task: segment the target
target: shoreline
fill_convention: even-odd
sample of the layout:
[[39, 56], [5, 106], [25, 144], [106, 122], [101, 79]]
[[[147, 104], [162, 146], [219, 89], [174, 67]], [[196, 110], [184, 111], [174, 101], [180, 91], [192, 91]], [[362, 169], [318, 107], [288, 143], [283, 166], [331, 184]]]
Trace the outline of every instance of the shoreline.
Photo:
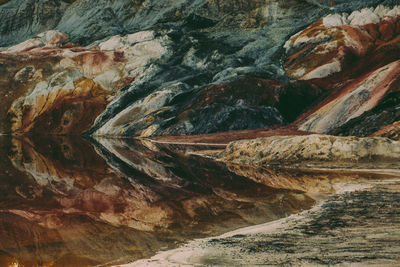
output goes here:
[[[312, 216], [324, 212], [324, 206], [328, 204], [336, 198], [344, 197], [359, 192], [367, 192], [372, 189], [382, 186], [393, 184], [399, 185], [400, 190], [400, 179], [393, 178], [388, 180], [377, 180], [356, 182], [344, 183], [338, 183], [338, 188], [336, 192], [330, 195], [325, 199], [319, 199], [311, 209], [300, 212], [281, 219], [257, 225], [241, 228], [218, 236], [192, 240], [180, 247], [175, 249], [159, 252], [154, 256], [148, 259], [144, 259], [123, 265], [115, 265], [124, 267], [137, 266], [202, 266], [206, 265], [219, 266], [229, 265], [238, 266], [233, 262], [229, 262], [229, 254], [233, 254], [239, 258], [245, 258], [250, 255], [244, 252], [238, 255], [236, 250], [230, 247], [228, 240], [234, 240], [233, 243], [237, 242], [241, 240], [246, 243], [246, 239], [253, 239], [259, 235], [278, 235], [284, 233], [297, 225], [306, 225], [311, 223]], [[207, 259], [215, 262], [207, 264]], [[227, 257], [225, 260], [219, 257]], [[217, 252], [225, 250], [225, 252]], [[253, 256], [249, 257], [253, 260]], [[216, 250], [215, 246], [219, 247]], [[235, 251], [235, 253], [230, 252]]]

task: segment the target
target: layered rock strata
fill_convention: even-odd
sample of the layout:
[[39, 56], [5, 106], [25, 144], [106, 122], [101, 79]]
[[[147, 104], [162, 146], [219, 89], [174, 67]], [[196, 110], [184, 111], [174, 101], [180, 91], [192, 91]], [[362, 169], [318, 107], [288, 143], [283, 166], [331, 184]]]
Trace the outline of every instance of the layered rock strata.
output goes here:
[[[288, 82], [280, 65], [282, 48], [287, 36], [310, 23], [304, 17], [314, 20], [332, 11], [316, 1], [227, 1], [178, 1], [104, 1], [95, 5], [90, 0], [45, 2], [34, 0], [9, 1], [0, 7], [0, 17], [4, 17], [3, 45], [20, 44], [0, 49], [3, 94], [6, 100], [1, 112], [2, 133], [18, 133], [85, 134], [116, 136], [151, 136], [196, 134], [280, 126], [290, 123], [320, 98], [330, 82], [314, 82], [317, 86], [304, 82]], [[350, 46], [360, 47], [360, 55], [373, 48], [382, 51], [387, 51], [378, 43], [383, 40], [389, 45], [396, 35], [395, 29], [390, 37], [382, 37], [380, 33], [366, 38], [359, 25], [366, 9], [348, 16], [329, 15], [289, 40], [286, 46], [290, 60], [285, 65], [289, 74], [302, 72], [293, 69], [304, 61], [322, 64], [322, 60], [308, 60], [319, 51], [324, 58], [341, 45], [342, 41], [335, 39], [349, 35], [350, 40], [344, 41], [344, 54]], [[344, 117], [327, 126], [307, 121], [301, 130], [326, 132], [348, 121], [374, 105], [369, 102], [353, 114], [351, 105]], [[381, 6], [371, 11], [379, 17], [378, 29], [389, 17], [392, 27], [396, 22], [396, 8], [388, 9]], [[333, 9], [337, 12], [375, 5], [378, 1], [353, 1], [347, 4], [339, 0]], [[31, 11], [34, 18], [56, 13], [53, 21], [36, 19], [34, 25], [26, 15], [19, 25], [13, 25], [9, 18], [18, 18]], [[319, 30], [324, 37], [332, 35], [333, 39], [321, 48]], [[314, 46], [318, 46], [311, 54], [298, 57], [305, 46], [308, 51]], [[34, 37], [25, 41], [20, 33]], [[43, 31], [54, 28], [60, 31]], [[336, 19], [344, 23], [332, 23]], [[310, 65], [311, 69], [321, 67]], [[348, 26], [349, 17], [353, 18]]]
[[399, 83], [399, 33], [400, 7], [396, 6], [392, 8], [380, 5], [375, 8], [367, 8], [347, 14], [333, 14], [326, 16], [290, 38], [285, 45], [287, 55], [286, 68], [286, 73], [290, 76], [298, 79], [309, 80], [331, 91], [330, 95], [324, 100], [299, 118], [297, 122], [300, 130], [321, 133], [328, 133], [340, 135], [374, 136], [389, 136], [396, 139], [397, 134], [392, 132], [397, 128], [389, 126], [398, 122], [397, 114]]
[[[117, 24], [101, 21], [107, 27], [89, 40], [82, 40], [82, 29], [89, 30], [76, 8], [91, 9], [89, 0], [60, 3], [59, 9], [63, 9], [58, 28], [69, 34], [54, 30], [47, 31], [13, 46], [0, 49], [0, 91], [4, 104], [0, 108], [0, 133], [88, 134], [100, 136], [135, 136], [146, 137], [213, 133], [238, 130], [281, 127], [291, 123], [302, 132], [365, 136], [386, 136], [394, 139], [398, 138], [398, 98], [400, 59], [398, 52], [400, 7], [378, 5], [373, 1], [363, 4], [375, 6], [348, 13], [336, 13], [327, 15], [293, 36], [284, 44], [285, 38], [308, 23], [298, 17], [303, 12], [310, 12], [315, 19], [328, 12], [324, 6], [313, 2], [295, 2], [288, 4], [257, 1], [230, 3], [240, 14], [229, 13], [228, 4], [217, 1], [198, 1], [189, 5], [184, 2], [172, 5], [170, 10], [183, 9], [175, 14], [164, 13], [165, 3], [130, 3], [122, 1], [107, 4], [110, 12], [122, 14]], [[140, 24], [136, 18], [131, 20], [123, 15], [126, 10], [136, 10], [135, 16], [146, 18], [150, 30], [124, 35], [120, 33], [133, 32]], [[363, 5], [356, 1], [347, 6], [340, 2], [336, 3], [334, 11], [352, 10]], [[284, 67], [288, 76], [305, 81], [289, 81], [279, 64], [284, 48], [286, 52]], [[8, 12], [13, 12], [16, 4], [12, 1], [0, 7]], [[150, 21], [150, 14], [157, 11], [163, 19]], [[88, 46], [83, 47], [70, 43], [71, 40]], [[235, 23], [229, 18], [239, 18], [240, 23]], [[237, 35], [232, 35], [232, 29], [237, 29]], [[81, 24], [72, 28], [79, 20]], [[155, 10], [144, 12], [151, 7]], [[56, 12], [49, 7], [48, 12]]]
[[[294, 78], [307, 80], [309, 79], [322, 78], [344, 70], [355, 63], [354, 61], [365, 56], [387, 53], [397, 45], [399, 41], [397, 38], [400, 32], [399, 24], [400, 16], [400, 7], [389, 8], [380, 4], [375, 8], [366, 8], [354, 11], [350, 14], [331, 14], [315, 22], [302, 31], [291, 37], [284, 45], [288, 58], [285, 64], [288, 75]], [[379, 68], [379, 64], [373, 65], [371, 64], [363, 68]]]
[[80, 134], [92, 126], [97, 116], [101, 114], [119, 90], [145, 75], [148, 63], [163, 56], [167, 52], [168, 38], [156, 38], [153, 32], [140, 32], [123, 37], [115, 36], [93, 47], [81, 47], [70, 44], [62, 45], [68, 36], [58, 31], [49, 31], [15, 46], [0, 51], [0, 60], [2, 68], [1, 83], [3, 99], [0, 130], [3, 133], [29, 133], [64, 134]]

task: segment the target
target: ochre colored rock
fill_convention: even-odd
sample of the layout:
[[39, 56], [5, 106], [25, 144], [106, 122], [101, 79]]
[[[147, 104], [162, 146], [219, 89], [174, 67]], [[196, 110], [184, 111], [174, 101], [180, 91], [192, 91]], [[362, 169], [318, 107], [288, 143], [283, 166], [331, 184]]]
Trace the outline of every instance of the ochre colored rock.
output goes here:
[[326, 135], [318, 135], [297, 136], [278, 136], [238, 141], [230, 143], [225, 150], [218, 156], [221, 160], [240, 164], [253, 165], [266, 165], [270, 164], [287, 165], [298, 163], [304, 164], [309, 163], [343, 164], [369, 162], [374, 161], [374, 166], [369, 166], [377, 168], [379, 165], [379, 161], [386, 162], [393, 162], [398, 169], [400, 160], [400, 143], [387, 138], [375, 137], [362, 138], [352, 137], [338, 137]]
[[392, 21], [385, 21], [387, 20], [380, 22], [379, 27], [380, 39], [383, 41], [387, 41], [391, 40], [394, 36], [395, 33], [396, 23]]
[[5, 67], [0, 79], [0, 94], [3, 100], [0, 112], [0, 133], [79, 134], [89, 129], [95, 120], [103, 111], [120, 89], [134, 82], [138, 76], [144, 75], [148, 62], [163, 55], [166, 51], [164, 45], [167, 41], [167, 37], [162, 40], [156, 39], [151, 31], [141, 32], [121, 37], [113, 37], [93, 48], [78, 47], [71, 44], [61, 46], [67, 38], [67, 34], [57, 31], [49, 31], [15, 46], [0, 51], [0, 64]]
[[398, 121], [394, 123], [383, 127], [373, 134], [373, 136], [378, 136], [391, 138], [391, 139], [400, 141], [400, 121]]
[[369, 136], [386, 136], [397, 141], [400, 133], [399, 130], [396, 126], [400, 120], [400, 90], [386, 94], [385, 97], [375, 107], [365, 112], [361, 115], [350, 120], [342, 125], [339, 126], [330, 131], [328, 134], [349, 136], [349, 135], [362, 137]]
[[394, 91], [398, 91], [400, 82], [400, 61], [396, 61], [367, 74], [343, 88], [337, 93], [331, 96], [309, 113], [304, 120], [299, 120], [299, 130], [321, 133], [327, 133], [332, 129], [339, 126], [373, 108], [389, 93]]
[[[379, 5], [375, 10], [366, 8], [360, 11], [354, 11], [351, 15], [341, 14], [330, 15], [312, 24], [304, 30], [291, 37], [285, 44], [287, 56], [285, 67], [288, 75], [294, 78], [307, 80], [311, 79], [327, 77], [331, 75], [342, 71], [348, 67], [348, 58], [353, 56], [360, 57], [367, 56], [387, 43], [392, 43], [398, 34], [398, 24], [400, 17], [395, 8], [391, 10]], [[349, 62], [354, 65], [354, 59]], [[400, 42], [397, 38], [395, 42]]]
[[[391, 9], [379, 5], [376, 9], [364, 9], [360, 11], [354, 11], [351, 15], [341, 14], [330, 15], [311, 25], [304, 30], [291, 37], [285, 45], [287, 53], [286, 70], [288, 75], [296, 79], [311, 80], [331, 92], [326, 99], [317, 104], [297, 120], [299, 130], [317, 133], [325, 133], [364, 136], [368, 136], [381, 128], [393, 124], [393, 120], [382, 114], [384, 108], [375, 109], [390, 93], [399, 91], [400, 77], [400, 56], [398, 52], [400, 48], [400, 38], [398, 26], [400, 18], [400, 10], [397, 6]], [[362, 118], [371, 121], [371, 126], [361, 120], [358, 127], [356, 120], [366, 112], [370, 112]], [[377, 112], [374, 116], [373, 112]]]

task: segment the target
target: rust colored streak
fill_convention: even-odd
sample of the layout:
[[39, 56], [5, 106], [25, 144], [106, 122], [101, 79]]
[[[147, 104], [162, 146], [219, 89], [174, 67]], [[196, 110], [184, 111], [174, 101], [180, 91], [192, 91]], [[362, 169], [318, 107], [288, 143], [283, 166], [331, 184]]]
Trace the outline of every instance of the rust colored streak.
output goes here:
[[113, 60], [116, 62], [124, 62], [125, 60], [124, 56], [124, 52], [120, 52], [116, 51], [115, 50]]
[[108, 93], [92, 80], [85, 78], [80, 78], [74, 81], [75, 89], [73, 92], [65, 92], [61, 91], [56, 99], [51, 103], [46, 102], [46, 99], [37, 101], [38, 103], [43, 102], [45, 105], [40, 114], [31, 114], [29, 111], [33, 109], [29, 106], [25, 106], [24, 111], [22, 130], [24, 132], [48, 134], [79, 134], [90, 128], [96, 118], [105, 108], [108, 103], [107, 98]]
[[400, 140], [400, 121], [398, 121], [390, 125], [385, 126], [380, 129], [376, 132], [371, 135], [374, 136], [386, 137], [396, 140]]
[[65, 98], [58, 101], [47, 111], [35, 119], [33, 127], [30, 130], [30, 132], [40, 133], [47, 134], [45, 133], [56, 134], [79, 134], [90, 128], [97, 116], [105, 109], [107, 102], [101, 98], [93, 98], [86, 96], [82, 97], [76, 96], [78, 97]]

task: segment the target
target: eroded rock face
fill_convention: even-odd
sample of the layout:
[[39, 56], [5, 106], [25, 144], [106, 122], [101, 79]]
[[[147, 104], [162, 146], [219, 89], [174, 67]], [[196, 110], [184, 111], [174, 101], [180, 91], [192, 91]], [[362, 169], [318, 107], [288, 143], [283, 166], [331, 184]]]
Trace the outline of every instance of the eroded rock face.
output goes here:
[[254, 165], [260, 165], [277, 164], [282, 165], [300, 163], [304, 165], [306, 163], [321, 163], [327, 166], [331, 163], [344, 166], [354, 163], [358, 164], [364, 162], [374, 162], [373, 166], [369, 166], [369, 168], [377, 168], [380, 162], [394, 162], [392, 168], [398, 168], [400, 156], [400, 143], [387, 138], [373, 137], [364, 138], [350, 137], [338, 137], [326, 135], [309, 135], [307, 136], [279, 136], [239, 141], [230, 143], [226, 149], [219, 156], [220, 160], [236, 163]]
[[[299, 130], [321, 133], [328, 133], [340, 135], [347, 135], [366, 136], [371, 135], [396, 137], [395, 131], [396, 127], [383, 129], [398, 121], [396, 113], [397, 94], [399, 89], [399, 62], [400, 54], [398, 53], [400, 28], [398, 27], [400, 18], [398, 6], [390, 7], [380, 5], [375, 8], [367, 8], [347, 14], [331, 14], [314, 23], [288, 40], [285, 46], [288, 57], [285, 64], [288, 75], [299, 79], [310, 80], [324, 87], [332, 92], [327, 98], [298, 119]], [[391, 134], [384, 134], [389, 130]]]
[[139, 100], [112, 118], [93, 134], [98, 135], [128, 135], [143, 136], [176, 135], [207, 133], [245, 129], [253, 129], [278, 126], [291, 122], [323, 93], [322, 89], [305, 82], [296, 82], [286, 83], [270, 80], [248, 77], [242, 77], [231, 82], [207, 86], [198, 90], [189, 90], [187, 84], [182, 83], [174, 84]]
[[374, 108], [391, 93], [398, 92], [400, 79], [400, 61], [396, 61], [367, 74], [356, 80], [350, 83], [337, 93], [332, 95], [313, 110], [308, 115], [300, 124], [299, 130], [321, 133], [326, 133], [336, 127], [339, 127], [351, 120], [360, 116], [364, 113]]
[[[280, 3], [260, 1], [196, 1], [192, 3], [168, 1], [149, 1], [145, 4], [141, 1], [104, 1], [102, 8], [88, 0], [62, 4], [66, 9], [56, 29], [63, 31], [50, 31], [11, 47], [1, 49], [5, 70], [4, 88], [15, 88], [12, 94], [5, 89], [8, 99], [4, 108], [2, 132], [26, 133], [30, 132], [59, 134], [82, 133], [91, 128], [88, 133], [103, 135], [126, 135], [145, 136], [201, 133], [267, 127], [286, 123], [286, 115], [277, 110], [275, 105], [265, 105], [261, 101], [249, 101], [231, 91], [233, 98], [223, 101], [225, 94], [213, 89], [222, 103], [211, 103], [201, 112], [200, 102], [207, 103], [204, 92], [244, 75], [265, 78], [283, 78], [279, 67], [270, 64], [269, 59], [278, 50], [273, 46], [283, 41], [284, 36], [291, 30], [285, 26], [298, 11], [305, 7], [310, 10], [313, 5], [294, 1], [292, 6]], [[263, 27], [265, 23], [274, 23], [278, 18], [285, 22], [278, 25], [281, 29], [273, 33]], [[140, 32], [121, 36], [117, 34], [153, 27], [158, 24], [157, 30]], [[196, 96], [200, 97], [189, 117], [184, 117]], [[27, 60], [17, 66], [7, 66], [19, 56]], [[16, 6], [10, 2], [0, 7], [12, 13]], [[256, 80], [250, 84], [250, 91], [260, 95]], [[91, 45], [84, 48], [72, 45], [68, 41]], [[46, 72], [38, 65], [49, 62]], [[193, 126], [198, 121], [207, 121], [204, 125]], [[253, 27], [255, 32], [242, 30]], [[264, 90], [270, 90], [268, 85], [263, 85]], [[69, 38], [61, 32], [68, 32]], [[245, 114], [253, 115], [250, 119]]]
[[[312, 1], [204, 1], [103, 1], [95, 4], [90, 0], [60, 2], [56, 26], [48, 24], [51, 29], [19, 44], [5, 39], [5, 43], [13, 46], [0, 49], [0, 81], [5, 105], [0, 107], [0, 133], [17, 133], [85, 134], [117, 136], [157, 136], [197, 134], [281, 126], [292, 122], [302, 114], [296, 123], [301, 131], [328, 133], [371, 110], [391, 93], [397, 91], [398, 59], [398, 41], [399, 7], [376, 5], [378, 1], [336, 1], [332, 11], [322, 4]], [[0, 12], [16, 17], [21, 16], [13, 0], [0, 7]], [[308, 82], [288, 82], [280, 61], [285, 47], [288, 58], [284, 66], [288, 75]], [[35, 8], [34, 16], [42, 16], [41, 5], [35, 0], [17, 0]], [[284, 44], [288, 36], [329, 12], [337, 12], [324, 17], [292, 37]], [[21, 25], [15, 25], [15, 32], [26, 24], [32, 36], [38, 31], [24, 19]], [[384, 119], [378, 124], [382, 127], [391, 125], [396, 120]], [[12, 29], [5, 26], [5, 35]], [[50, 6], [46, 12], [56, 12]], [[87, 47], [73, 45], [71, 41]]]
[[311, 7], [323, 10], [320, 6], [295, 0], [291, 0], [284, 3], [280, 1], [248, 0], [233, 0], [225, 1], [215, 0], [175, 1], [171, 0], [153, 1], [136, 0], [100, 1], [89, 0], [67, 1], [62, 0], [52, 1], [26, 0], [14, 0], [4, 4], [0, 3], [0, 15], [3, 26], [0, 35], [0, 46], [4, 46], [19, 43], [41, 32], [55, 28], [68, 34], [72, 42], [86, 45], [94, 41], [115, 35], [129, 33], [151, 28], [156, 25], [171, 24], [179, 26], [186, 25], [198, 29], [207, 28], [213, 26], [218, 30], [235, 27], [244, 28], [256, 28], [289, 16], [297, 16], [296, 11], [305, 7], [314, 12]]
[[[156, 38], [151, 31], [136, 33], [122, 37], [116, 36], [98, 44], [98, 47], [86, 48], [71, 45], [61, 46], [67, 37], [64, 33], [56, 31], [50, 31], [42, 34], [21, 44], [0, 51], [0, 59], [2, 63], [2, 93], [4, 97], [3, 110], [9, 109], [1, 114], [3, 123], [0, 131], [4, 133], [43, 133], [54, 134], [81, 133], [90, 128], [97, 116], [101, 114], [119, 90], [146, 75], [146, 71], [150, 62], [167, 54], [168, 38]], [[18, 64], [8, 64], [14, 60]]]
[[325, 77], [344, 70], [350, 65], [354, 64], [357, 58], [379, 53], [384, 50], [393, 49], [399, 42], [398, 36], [400, 32], [400, 7], [390, 8], [380, 5], [375, 8], [366, 8], [359, 11], [355, 11], [350, 14], [331, 14], [323, 18], [312, 24], [304, 30], [291, 37], [285, 44], [286, 53], [288, 58], [285, 64], [288, 75], [294, 78], [306, 80]]
[[0, 2], [0, 15], [2, 23], [2, 26], [0, 30], [0, 47], [12, 45], [22, 42], [38, 34], [55, 28], [63, 15], [68, 6], [67, 2], [60, 0], [51, 1], [47, 0], [43, 1], [35, 0], [11, 0], [4, 4]]
[[360, 116], [350, 120], [344, 124], [331, 130], [330, 133], [336, 135], [370, 136], [368, 135], [388, 137], [395, 140], [399, 140], [399, 136], [400, 132], [398, 127], [400, 119], [400, 92], [394, 92], [386, 95], [384, 99], [374, 108], [364, 113]]
[[390, 138], [396, 140], [400, 140], [400, 121], [398, 120], [392, 124], [388, 125], [383, 127], [373, 134], [373, 136], [381, 136]]

